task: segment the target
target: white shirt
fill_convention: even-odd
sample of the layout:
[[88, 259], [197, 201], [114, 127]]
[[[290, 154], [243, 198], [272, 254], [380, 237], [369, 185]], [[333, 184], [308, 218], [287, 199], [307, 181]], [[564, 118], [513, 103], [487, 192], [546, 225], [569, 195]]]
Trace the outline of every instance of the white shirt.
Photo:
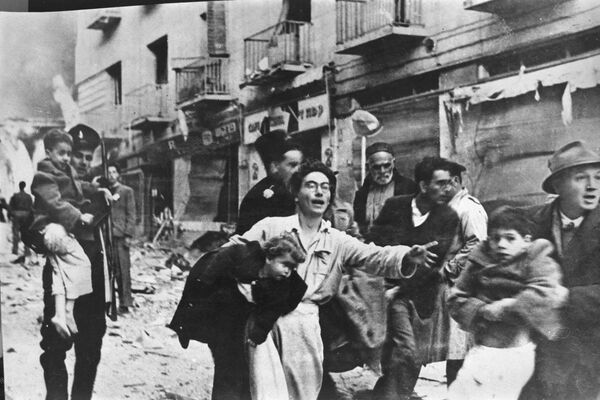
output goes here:
[[416, 228], [417, 227], [424, 223], [427, 219], [430, 213], [428, 212], [424, 214], [421, 213], [417, 206], [416, 202], [416, 198], [413, 198], [411, 202], [412, 212], [412, 216], [413, 224]]

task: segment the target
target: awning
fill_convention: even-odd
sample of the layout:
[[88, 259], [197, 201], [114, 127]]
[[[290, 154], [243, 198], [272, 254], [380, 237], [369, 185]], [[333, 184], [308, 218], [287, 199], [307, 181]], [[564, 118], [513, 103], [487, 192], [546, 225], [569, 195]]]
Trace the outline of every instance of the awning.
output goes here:
[[580, 89], [596, 87], [600, 82], [600, 54], [589, 57], [529, 72], [525, 68], [518, 75], [470, 86], [452, 89], [453, 99], [467, 99], [470, 104], [478, 104], [483, 102], [500, 100], [519, 96], [531, 92], [536, 92], [539, 86], [551, 86], [567, 82], [570, 92]]

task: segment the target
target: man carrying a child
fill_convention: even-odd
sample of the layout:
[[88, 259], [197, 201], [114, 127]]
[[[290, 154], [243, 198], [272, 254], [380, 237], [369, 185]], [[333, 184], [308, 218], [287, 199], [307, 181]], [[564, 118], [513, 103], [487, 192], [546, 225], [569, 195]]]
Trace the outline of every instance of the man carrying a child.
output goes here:
[[68, 375], [65, 363], [66, 352], [74, 345], [75, 351], [75, 365], [70, 399], [91, 399], [97, 368], [100, 361], [102, 341], [106, 328], [105, 315], [104, 270], [101, 247], [93, 225], [93, 216], [82, 209], [88, 204], [84, 196], [98, 191], [96, 185], [80, 180], [74, 169], [72, 153], [82, 150], [92, 153], [99, 143], [99, 135], [88, 126], [78, 125], [70, 130], [68, 134], [59, 130], [48, 132], [47, 137], [52, 133], [56, 140], [45, 145], [49, 158], [40, 163], [32, 188], [35, 197], [33, 229], [44, 229], [50, 225], [59, 234], [54, 236], [61, 243], [69, 243], [68, 252], [62, 252], [62, 256], [71, 256], [70, 262], [78, 259], [73, 268], [78, 276], [72, 281], [79, 289], [76, 296], [66, 295], [67, 299], [74, 296], [73, 312], [64, 305], [69, 318], [66, 328], [56, 318], [62, 310], [57, 309], [57, 297], [55, 291], [60, 285], [58, 277], [69, 280], [51, 260], [56, 257], [48, 257], [43, 272], [44, 302], [44, 315], [41, 331], [42, 339], [40, 343], [43, 352], [40, 358], [47, 390], [46, 399], [69, 399]]

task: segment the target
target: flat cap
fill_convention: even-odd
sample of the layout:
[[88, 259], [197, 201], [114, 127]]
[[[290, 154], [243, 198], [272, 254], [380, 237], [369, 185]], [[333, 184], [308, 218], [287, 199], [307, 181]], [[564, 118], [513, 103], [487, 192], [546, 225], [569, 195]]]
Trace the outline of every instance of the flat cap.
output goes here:
[[391, 146], [389, 144], [382, 142], [377, 142], [372, 144], [366, 148], [366, 156], [367, 158], [374, 154], [378, 152], [386, 152], [392, 155], [393, 155], [393, 151]]

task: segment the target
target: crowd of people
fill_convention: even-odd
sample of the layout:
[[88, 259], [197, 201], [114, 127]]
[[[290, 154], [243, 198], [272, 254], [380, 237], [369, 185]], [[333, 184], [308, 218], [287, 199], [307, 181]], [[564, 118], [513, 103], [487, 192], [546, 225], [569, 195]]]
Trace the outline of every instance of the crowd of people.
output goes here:
[[[321, 161], [304, 159], [302, 147], [280, 132], [265, 132], [255, 143], [268, 173], [241, 201], [236, 234], [199, 251], [170, 325], [186, 349], [191, 339], [207, 343], [215, 361], [212, 399], [308, 400], [336, 398], [331, 373], [365, 364], [381, 373], [371, 395], [372, 399], [411, 399], [423, 364], [445, 361], [449, 399], [597, 399], [600, 394], [600, 346], [600, 270], [597, 265], [600, 246], [600, 156], [579, 140], [559, 148], [549, 160], [550, 174], [540, 187], [550, 196], [545, 204], [521, 208], [502, 206], [489, 212], [463, 187], [464, 166], [442, 157], [426, 157], [415, 164], [413, 178], [402, 176], [395, 167], [394, 149], [388, 143], [374, 143], [366, 149], [368, 175], [352, 200], [336, 198], [336, 174]], [[107, 239], [99, 226], [110, 207], [112, 227], [110, 245], [114, 248], [120, 314], [132, 308], [129, 245], [135, 233], [135, 203], [132, 189], [121, 183], [119, 165], [109, 165], [106, 183], [91, 174], [92, 155], [100, 140], [95, 130], [80, 124], [67, 132], [52, 129], [44, 139], [47, 158], [40, 163], [31, 185], [34, 203], [22, 184], [8, 206], [17, 245], [19, 238], [47, 256], [43, 272], [44, 302], [41, 361], [49, 400], [69, 398], [65, 353], [74, 345], [76, 358], [70, 398], [90, 400], [106, 326], [106, 306], [108, 277], [103, 251]]]

